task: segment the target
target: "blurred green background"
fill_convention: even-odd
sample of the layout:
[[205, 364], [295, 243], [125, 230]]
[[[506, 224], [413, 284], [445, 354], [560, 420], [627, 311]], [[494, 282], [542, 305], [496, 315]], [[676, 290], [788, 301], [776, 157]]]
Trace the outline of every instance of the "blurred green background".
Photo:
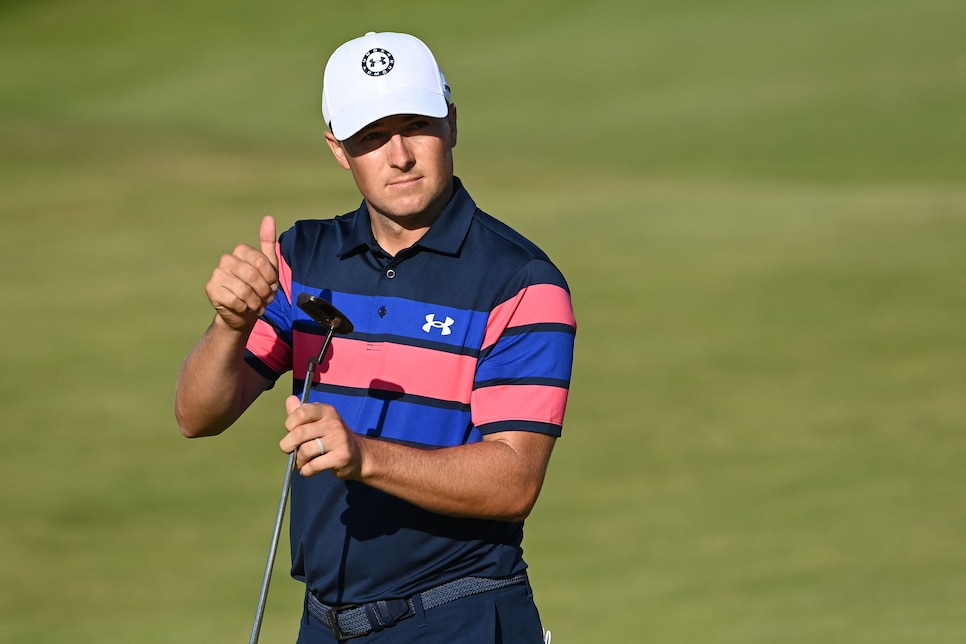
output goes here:
[[[333, 216], [354, 208], [360, 197], [324, 146], [319, 105], [321, 66], [337, 44], [370, 30], [410, 30], [431, 44], [450, 79], [461, 118], [456, 168], [479, 204], [544, 246], [570, 280], [580, 327], [569, 416], [524, 543], [542, 616], [558, 643], [966, 642], [966, 46], [966, 5], [961, 0], [671, 1], [384, 3], [5, 0], [0, 5], [0, 277], [3, 293], [0, 460], [0, 641], [14, 643], [247, 642], [285, 463], [280, 451], [283, 387], [267, 395], [224, 437], [195, 441], [181, 438], [170, 411], [179, 362], [212, 317], [202, 289], [220, 254], [255, 239], [261, 215], [274, 214], [283, 228], [300, 218]], [[294, 642], [303, 591], [287, 577], [287, 542], [283, 544], [262, 635], [263, 642]]]

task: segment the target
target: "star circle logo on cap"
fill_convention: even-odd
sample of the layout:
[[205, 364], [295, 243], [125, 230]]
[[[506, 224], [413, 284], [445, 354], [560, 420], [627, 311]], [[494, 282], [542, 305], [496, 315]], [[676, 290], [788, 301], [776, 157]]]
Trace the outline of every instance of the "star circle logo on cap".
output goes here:
[[390, 72], [394, 66], [394, 59], [391, 53], [384, 49], [380, 48], [374, 48], [365, 54], [362, 60], [362, 69], [367, 75], [375, 77], [382, 76]]

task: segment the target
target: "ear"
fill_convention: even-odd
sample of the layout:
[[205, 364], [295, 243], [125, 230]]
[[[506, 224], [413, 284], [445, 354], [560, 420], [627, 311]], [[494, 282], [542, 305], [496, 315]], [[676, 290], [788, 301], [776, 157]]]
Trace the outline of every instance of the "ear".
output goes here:
[[330, 130], [324, 133], [326, 141], [336, 159], [345, 170], [349, 170], [350, 168], [346, 157], [346, 153], [341, 143], [336, 138]]
[[457, 127], [457, 107], [455, 103], [450, 103], [449, 109], [449, 113], [447, 118], [450, 130], [450, 147], [455, 148], [457, 141], [457, 136], [458, 132]]

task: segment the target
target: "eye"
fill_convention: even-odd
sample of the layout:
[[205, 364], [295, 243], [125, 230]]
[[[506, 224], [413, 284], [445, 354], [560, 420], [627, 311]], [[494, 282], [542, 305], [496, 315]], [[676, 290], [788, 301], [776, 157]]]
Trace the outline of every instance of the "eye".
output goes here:
[[382, 131], [377, 130], [374, 130], [363, 133], [362, 137], [359, 139], [360, 143], [371, 143], [376, 142], [383, 139], [384, 135]]

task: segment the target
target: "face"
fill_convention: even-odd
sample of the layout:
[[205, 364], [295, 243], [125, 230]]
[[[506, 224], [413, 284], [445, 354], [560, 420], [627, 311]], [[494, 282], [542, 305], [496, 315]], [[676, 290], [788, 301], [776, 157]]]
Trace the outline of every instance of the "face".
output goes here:
[[439, 119], [414, 115], [397, 115], [384, 118], [369, 125], [345, 141], [338, 141], [330, 132], [326, 133], [326, 139], [335, 157], [345, 169], [350, 170], [374, 217], [383, 217], [407, 228], [415, 228], [430, 225], [444, 208], [451, 194], [453, 173], [453, 149], [457, 141], [456, 108], [451, 105], [448, 117]]

